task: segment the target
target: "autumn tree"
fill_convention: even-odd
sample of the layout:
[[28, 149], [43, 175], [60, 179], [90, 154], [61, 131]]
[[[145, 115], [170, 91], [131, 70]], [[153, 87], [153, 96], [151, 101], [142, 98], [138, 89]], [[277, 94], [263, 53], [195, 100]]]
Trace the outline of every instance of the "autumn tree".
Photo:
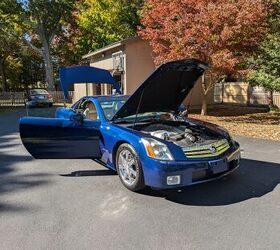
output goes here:
[[196, 58], [208, 62], [211, 68], [207, 71], [207, 78], [211, 80], [202, 82], [203, 92], [202, 108], [201, 113], [202, 115], [207, 113], [207, 104], [206, 100], [207, 94], [214, 84], [223, 80], [226, 76], [242, 72], [240, 65], [244, 58], [253, 52], [259, 44], [266, 30], [266, 22], [267, 10], [262, 0], [237, 0], [233, 1], [223, 0], [147, 0], [143, 9], [141, 22], [142, 26], [139, 33], [144, 39], [149, 40], [155, 55], [155, 63], [160, 64], [167, 61], [185, 58]]
[[84, 43], [82, 41], [87, 39], [87, 35], [84, 34], [80, 28], [77, 23], [77, 11], [78, 10], [74, 9], [71, 14], [71, 18], [66, 22], [63, 25], [64, 28], [60, 35], [56, 36], [53, 42], [53, 53], [57, 56], [57, 60], [59, 64], [64, 66], [68, 66], [81, 63], [82, 56], [87, 53], [84, 47]]

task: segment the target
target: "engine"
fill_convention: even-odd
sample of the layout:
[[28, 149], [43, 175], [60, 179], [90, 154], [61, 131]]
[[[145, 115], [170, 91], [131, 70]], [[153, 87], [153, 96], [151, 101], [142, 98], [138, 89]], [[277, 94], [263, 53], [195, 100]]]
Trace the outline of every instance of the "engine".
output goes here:
[[207, 144], [216, 141], [216, 137], [205, 132], [194, 126], [190, 127], [188, 127], [185, 125], [180, 125], [174, 126], [166, 124], [150, 124], [141, 129], [142, 132], [148, 133], [153, 136], [164, 140], [171, 141], [179, 146], [184, 147], [192, 146], [195, 144]]

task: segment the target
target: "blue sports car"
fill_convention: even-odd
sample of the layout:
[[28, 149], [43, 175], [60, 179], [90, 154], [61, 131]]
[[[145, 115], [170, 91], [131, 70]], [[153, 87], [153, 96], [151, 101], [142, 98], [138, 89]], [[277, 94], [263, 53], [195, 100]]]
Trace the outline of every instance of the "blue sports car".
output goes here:
[[180, 110], [180, 106], [197, 81], [207, 68], [206, 64], [200, 61], [191, 59], [171, 62], [162, 65], [130, 96], [117, 95], [111, 96], [87, 96], [82, 98], [70, 108], [61, 108], [57, 109], [55, 118], [23, 117], [20, 121], [20, 133], [23, 144], [34, 158], [43, 159], [70, 159], [74, 158], [89, 159], [94, 159], [102, 163], [107, 167], [116, 171], [125, 187], [133, 191], [141, 190], [146, 186], [162, 189], [171, 188], [179, 188], [216, 179], [228, 174], [238, 168], [240, 160], [240, 148], [238, 143], [234, 141], [226, 130], [216, 125], [185, 117]]

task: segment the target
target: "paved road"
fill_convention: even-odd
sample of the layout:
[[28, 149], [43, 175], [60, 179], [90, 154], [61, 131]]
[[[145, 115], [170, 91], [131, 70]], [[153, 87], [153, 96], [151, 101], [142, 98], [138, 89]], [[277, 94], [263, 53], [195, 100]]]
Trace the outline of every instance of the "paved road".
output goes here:
[[181, 192], [170, 191], [160, 192], [149, 190], [142, 194], [132, 193], [124, 188], [114, 173], [89, 160], [33, 160], [28, 154], [21, 144], [17, 130], [20, 111], [11, 115], [0, 116], [0, 249], [7, 249], [195, 249], [279, 249], [280, 213], [280, 143], [269, 141], [244, 138], [238, 138], [244, 150], [242, 164], [239, 170], [232, 175], [219, 181], [191, 187]]

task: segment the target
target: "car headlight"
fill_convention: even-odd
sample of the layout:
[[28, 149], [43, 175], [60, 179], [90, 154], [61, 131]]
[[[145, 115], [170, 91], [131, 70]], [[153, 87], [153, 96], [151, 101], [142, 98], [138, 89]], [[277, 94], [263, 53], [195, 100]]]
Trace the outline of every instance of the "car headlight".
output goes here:
[[154, 139], [150, 138], [143, 138], [141, 139], [144, 145], [147, 155], [152, 158], [163, 160], [173, 160], [173, 158], [167, 146], [164, 144]]

